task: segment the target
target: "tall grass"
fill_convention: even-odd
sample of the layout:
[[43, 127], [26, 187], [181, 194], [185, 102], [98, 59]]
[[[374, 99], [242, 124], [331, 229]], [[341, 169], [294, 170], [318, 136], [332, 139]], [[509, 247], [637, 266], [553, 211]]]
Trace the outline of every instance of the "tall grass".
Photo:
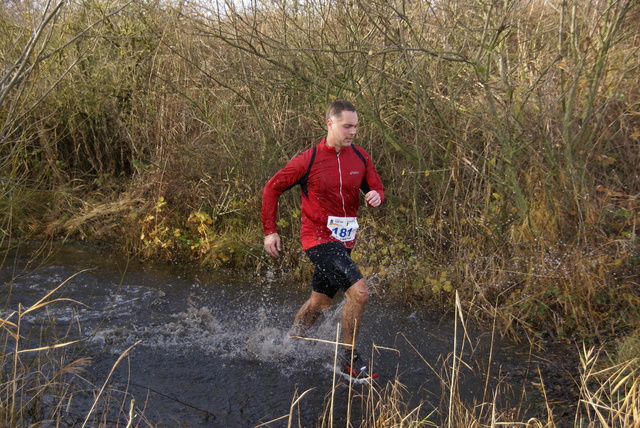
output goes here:
[[[371, 383], [334, 382], [331, 390], [326, 393], [325, 409], [315, 426], [327, 428], [338, 427], [434, 427], [449, 428], [528, 427], [533, 428], [580, 427], [637, 427], [638, 391], [640, 376], [637, 357], [618, 357], [616, 361], [602, 348], [585, 345], [576, 350], [579, 360], [579, 376], [572, 385], [561, 385], [564, 390], [578, 391], [577, 395], [566, 393], [565, 397], [577, 396], [577, 402], [569, 404], [575, 414], [563, 414], [555, 409], [559, 402], [551, 397], [548, 384], [539, 368], [531, 367], [533, 379], [526, 379], [521, 386], [510, 385], [502, 379], [503, 374], [491, 372], [495, 365], [493, 348], [499, 343], [494, 331], [485, 361], [478, 361], [479, 355], [465, 349], [476, 347], [467, 331], [469, 322], [460, 300], [456, 297], [455, 313], [456, 325], [450, 353], [433, 364], [420, 355], [427, 369], [440, 380], [440, 390], [432, 391], [433, 402], [424, 401], [416, 403], [412, 396], [415, 392], [407, 390], [398, 375], [383, 384]], [[310, 390], [295, 395], [292, 400], [290, 413], [256, 426], [267, 427], [286, 419], [288, 427], [306, 427], [300, 420], [301, 406]], [[484, 378], [484, 388], [471, 396], [462, 393], [461, 379], [471, 371], [480, 381]], [[535, 404], [526, 398], [534, 389], [539, 392], [540, 398]], [[336, 400], [344, 401], [346, 396], [349, 403], [345, 406], [337, 406]], [[339, 327], [336, 337], [336, 365], [339, 333]], [[381, 350], [374, 345], [374, 357]], [[375, 369], [375, 358], [370, 363]], [[395, 351], [386, 347], [383, 351]], [[407, 339], [410, 347], [417, 351]], [[522, 389], [514, 392], [513, 387]]]
[[[80, 304], [70, 299], [55, 296], [79, 272], [54, 288], [32, 305], [25, 307], [19, 302], [15, 310], [5, 310], [0, 318], [0, 341], [2, 348], [0, 355], [0, 427], [52, 426], [69, 425], [75, 426], [112, 427], [150, 426], [132, 395], [111, 382], [111, 377], [122, 361], [126, 359], [135, 345], [124, 351], [114, 364], [111, 371], [101, 386], [93, 384], [93, 380], [88, 375], [92, 361], [82, 344], [81, 333], [72, 326], [65, 330], [59, 329], [55, 319], [50, 319], [46, 311], [53, 306]], [[4, 304], [9, 304], [12, 283], [1, 285], [8, 299]], [[91, 405], [81, 403], [88, 401]]]

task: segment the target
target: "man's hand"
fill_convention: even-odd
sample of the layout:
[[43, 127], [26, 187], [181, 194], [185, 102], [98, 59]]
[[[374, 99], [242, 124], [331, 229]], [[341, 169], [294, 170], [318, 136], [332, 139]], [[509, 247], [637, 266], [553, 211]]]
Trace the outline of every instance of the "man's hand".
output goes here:
[[278, 233], [273, 233], [264, 237], [264, 248], [267, 253], [276, 259], [279, 255], [279, 251], [281, 251], [281, 241]]
[[382, 201], [381, 197], [377, 191], [373, 190], [372, 190], [365, 195], [365, 199], [368, 205], [372, 207], [376, 207], [380, 206]]

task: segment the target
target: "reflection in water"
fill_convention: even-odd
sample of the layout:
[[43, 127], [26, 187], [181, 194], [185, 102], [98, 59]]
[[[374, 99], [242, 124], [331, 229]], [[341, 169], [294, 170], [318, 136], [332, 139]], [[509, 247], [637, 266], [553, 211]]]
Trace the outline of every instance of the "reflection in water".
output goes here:
[[[24, 321], [34, 326], [55, 318], [57, 328], [64, 330], [71, 326], [86, 347], [80, 351], [94, 357], [86, 375], [97, 384], [104, 382], [118, 357], [134, 344], [126, 364], [117, 367], [112, 379], [119, 388], [132, 394], [148, 420], [161, 426], [220, 427], [249, 427], [273, 420], [289, 413], [294, 398], [308, 391], [299, 402], [297, 414], [303, 427], [314, 426], [324, 413], [328, 392], [332, 390], [334, 347], [329, 342], [335, 339], [340, 317], [341, 296], [307, 335], [315, 340], [284, 340], [296, 311], [309, 294], [305, 288], [231, 272], [210, 271], [188, 267], [138, 263], [94, 249], [66, 247], [43, 266], [18, 275], [14, 265], [0, 271], [0, 277], [9, 302], [0, 313], [3, 318], [21, 302], [26, 308], [69, 278], [55, 296], [74, 299], [47, 307], [44, 314], [35, 312]], [[438, 407], [443, 397], [442, 384], [448, 374], [440, 372], [454, 349], [453, 320], [416, 310], [374, 294], [369, 301], [363, 322], [359, 348], [368, 355], [380, 376], [380, 385], [398, 378], [408, 391], [406, 399], [411, 409], [422, 403], [421, 412], [426, 415]], [[516, 370], [522, 372], [513, 378], [516, 389], [526, 376], [527, 354], [523, 351], [521, 360], [514, 359], [515, 348], [501, 347], [493, 350], [492, 364], [489, 368], [490, 335], [470, 332], [470, 340], [464, 343], [465, 362], [457, 376], [461, 396], [470, 402], [483, 400], [487, 372], [494, 378], [509, 376]], [[347, 412], [355, 426], [359, 425], [357, 407], [348, 409], [349, 389], [342, 385], [334, 394], [334, 423], [346, 422]], [[92, 397], [77, 396], [69, 405], [69, 412], [81, 415], [87, 412]], [[266, 425], [272, 427], [287, 426], [287, 419], [282, 419]]]

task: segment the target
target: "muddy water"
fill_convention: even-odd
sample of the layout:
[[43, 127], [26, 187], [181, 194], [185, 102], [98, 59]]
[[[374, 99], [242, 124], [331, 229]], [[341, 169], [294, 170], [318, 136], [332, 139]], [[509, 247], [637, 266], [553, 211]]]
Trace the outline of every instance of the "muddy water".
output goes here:
[[[283, 342], [291, 320], [309, 293], [304, 287], [279, 281], [273, 276], [257, 276], [239, 272], [221, 272], [184, 266], [142, 263], [95, 248], [63, 247], [44, 259], [33, 260], [28, 249], [8, 258], [0, 272], [3, 301], [0, 316], [5, 317], [21, 303], [26, 308], [63, 283], [53, 297], [68, 299], [34, 312], [22, 319], [24, 332], [31, 328], [33, 341], [41, 341], [41, 330], [81, 340], [72, 351], [92, 358], [82, 377], [94, 385], [101, 385], [109, 377], [113, 402], [135, 399], [139, 414], [144, 414], [141, 426], [147, 423], [159, 426], [222, 427], [286, 426], [293, 400], [304, 394], [294, 407], [294, 426], [314, 427], [320, 419], [332, 417], [336, 426], [360, 425], [365, 398], [348, 406], [350, 391], [343, 381], [333, 390], [333, 344], [339, 323], [342, 295], [308, 335], [314, 340]], [[464, 360], [456, 379], [462, 399], [469, 403], [488, 401], [497, 387], [512, 392], [500, 394], [503, 407], [519, 408], [530, 417], [543, 417], [536, 396], [537, 366], [547, 373], [567, 372], [566, 368], [523, 347], [492, 341], [490, 332], [468, 329], [466, 340], [450, 313], [443, 316], [373, 293], [364, 318], [359, 347], [381, 376], [377, 391], [383, 391], [389, 382], [400, 381], [406, 388], [404, 399], [411, 410], [419, 405], [424, 418], [449, 398], [441, 383], [450, 381], [451, 354], [456, 351]], [[64, 404], [68, 426], [84, 419], [93, 400], [91, 394], [78, 391]], [[127, 411], [112, 405], [110, 410], [103, 410], [105, 419], [125, 425]], [[133, 345], [132, 349], [108, 377], [119, 357]], [[327, 403], [333, 396], [333, 415], [327, 415]], [[439, 418], [437, 410], [431, 417], [435, 422]]]

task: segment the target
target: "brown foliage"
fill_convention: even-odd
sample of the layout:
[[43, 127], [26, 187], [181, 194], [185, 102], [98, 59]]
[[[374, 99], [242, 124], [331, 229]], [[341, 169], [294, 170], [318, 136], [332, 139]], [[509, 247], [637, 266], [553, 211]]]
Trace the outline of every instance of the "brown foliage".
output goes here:
[[[488, 313], [502, 304], [505, 332], [531, 326], [551, 334], [600, 334], [635, 324], [636, 313], [622, 304], [635, 298], [606, 291], [638, 287], [637, 196], [639, 192], [638, 49], [637, 2], [573, 1], [437, 2], [353, 1], [348, 3], [313, 0], [303, 2], [268, 1], [246, 5], [183, 3], [68, 4], [46, 27], [50, 31], [27, 56], [38, 68], [6, 68], [3, 79], [24, 73], [3, 89], [1, 163], [6, 228], [22, 235], [39, 232], [104, 236], [112, 229], [128, 250], [148, 256], [177, 257], [260, 269], [270, 262], [260, 250], [259, 206], [262, 185], [284, 162], [323, 136], [323, 109], [331, 98], [354, 99], [362, 120], [358, 143], [371, 152], [388, 189], [388, 205], [378, 213], [362, 211], [374, 226], [364, 231], [359, 256], [364, 269], [385, 289], [407, 291], [414, 298], [448, 304], [452, 295], [441, 287], [441, 274], [468, 302], [480, 296]], [[7, 64], [24, 64], [19, 49], [40, 27], [19, 25], [30, 12], [6, 9], [1, 14], [8, 35], [0, 46]], [[307, 272], [295, 243], [297, 197], [291, 192], [281, 201], [282, 233], [290, 239], [279, 266], [303, 276]], [[566, 271], [540, 276], [547, 255], [568, 248], [560, 260]], [[29, 208], [29, 194], [47, 195], [39, 210]], [[212, 219], [197, 231], [188, 220], [197, 214]], [[124, 193], [137, 202], [124, 210], [114, 210]], [[211, 245], [211, 236], [224, 237], [234, 251]], [[154, 230], [154, 245], [140, 239], [144, 231]], [[41, 225], [42, 218], [54, 220], [56, 227]], [[612, 316], [627, 320], [613, 326]], [[167, 204], [157, 213], [159, 198]]]

